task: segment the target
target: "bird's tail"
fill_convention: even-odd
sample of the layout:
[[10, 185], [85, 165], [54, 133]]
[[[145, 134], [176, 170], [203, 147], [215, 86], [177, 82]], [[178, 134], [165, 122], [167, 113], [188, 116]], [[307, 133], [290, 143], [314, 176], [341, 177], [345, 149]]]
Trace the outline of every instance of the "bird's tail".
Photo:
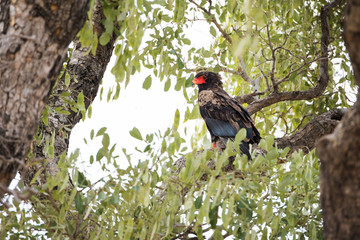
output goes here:
[[242, 142], [240, 145], [240, 150], [247, 156], [249, 161], [251, 161], [252, 160], [249, 149], [249, 143], [245, 142]]

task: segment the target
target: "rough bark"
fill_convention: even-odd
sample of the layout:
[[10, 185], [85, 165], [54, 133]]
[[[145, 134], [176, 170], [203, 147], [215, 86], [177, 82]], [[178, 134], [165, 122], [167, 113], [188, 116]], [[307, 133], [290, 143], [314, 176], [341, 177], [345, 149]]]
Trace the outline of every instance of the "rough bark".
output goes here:
[[[344, 118], [332, 134], [326, 136], [317, 143], [317, 152], [321, 162], [320, 189], [320, 198], [323, 211], [324, 227], [325, 238], [330, 240], [353, 239], [359, 239], [360, 233], [360, 128], [360, 102], [358, 93], [358, 99], [353, 108]], [[360, 0], [350, 0], [348, 3], [345, 13], [343, 34], [346, 46], [349, 53], [353, 68], [357, 85], [360, 85]]]
[[315, 148], [316, 141], [322, 137], [333, 132], [335, 128], [339, 123], [344, 115], [350, 110], [346, 109], [333, 109], [329, 111], [317, 116], [305, 125], [298, 131], [291, 135], [276, 139], [275, 138], [275, 142], [279, 148], [283, 149], [289, 146], [290, 150], [289, 154], [290, 153], [297, 151], [301, 149], [305, 154]]
[[[58, 1], [60, 0], [26, 1], [0, 1], [0, 7], [1, 11], [0, 16], [0, 95], [0, 183], [4, 187], [8, 186], [14, 177], [19, 166], [23, 163], [28, 152], [44, 106], [46, 104], [51, 87], [61, 70], [68, 46], [85, 21], [89, 2], [85, 0], [78, 0]], [[0, 196], [4, 193], [0, 190]]]
[[[64, 102], [60, 95], [67, 90], [71, 95], [67, 98], [76, 100], [78, 96], [82, 91], [84, 98], [85, 108], [87, 109], [95, 98], [107, 65], [111, 58], [116, 37], [114, 33], [107, 45], [103, 46], [99, 42], [95, 56], [91, 52], [87, 54], [90, 49], [82, 47], [78, 40], [75, 41], [73, 51], [70, 59], [67, 64], [66, 70], [71, 77], [70, 83], [68, 87], [65, 84], [64, 75], [58, 82], [56, 88], [50, 97], [48, 107], [52, 109], [60, 108], [71, 113], [68, 115], [55, 112], [49, 116], [49, 122], [47, 127], [41, 121], [39, 132], [42, 134], [43, 138], [40, 144], [34, 147], [36, 157], [41, 159], [45, 157], [44, 152], [45, 140], [51, 136], [55, 130], [54, 159], [47, 159], [48, 163], [45, 167], [44, 171], [54, 176], [57, 174], [57, 165], [59, 157], [62, 153], [67, 152], [71, 130], [82, 117], [81, 112], [74, 112], [70, 105]], [[95, 31], [99, 37], [105, 30], [101, 21], [105, 18], [100, 0], [97, 0], [94, 7], [92, 22]], [[26, 169], [23, 179], [25, 184], [28, 185], [39, 168], [44, 166], [40, 165], [32, 166]], [[42, 185], [45, 179], [37, 178], [37, 184]]]

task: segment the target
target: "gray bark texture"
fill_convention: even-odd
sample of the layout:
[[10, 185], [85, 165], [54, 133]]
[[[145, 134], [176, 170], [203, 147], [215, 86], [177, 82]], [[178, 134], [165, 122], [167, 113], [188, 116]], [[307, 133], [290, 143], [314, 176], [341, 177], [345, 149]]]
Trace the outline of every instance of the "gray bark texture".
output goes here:
[[[358, 99], [352, 110], [348, 112], [333, 133], [322, 138], [317, 144], [317, 152], [321, 162], [320, 190], [321, 194], [320, 196], [323, 214], [325, 239], [331, 240], [354, 239], [360, 239], [360, 102], [358, 93]], [[357, 85], [360, 86], [360, 0], [349, 0], [345, 10], [343, 38], [351, 60]]]
[[315, 148], [316, 141], [322, 137], [333, 132], [335, 128], [339, 123], [344, 115], [350, 110], [346, 109], [338, 109], [336, 108], [324, 113], [317, 116], [305, 125], [298, 131], [291, 135], [276, 139], [275, 138], [275, 142], [279, 148], [283, 149], [289, 146], [290, 150], [289, 154], [300, 149], [306, 154]]
[[[79, 41], [75, 39], [73, 51], [67, 65], [66, 70], [69, 74], [71, 78], [69, 86], [65, 85], [64, 74], [57, 84], [49, 99], [48, 107], [52, 109], [60, 108], [70, 113], [69, 115], [59, 113], [55, 112], [49, 115], [48, 127], [41, 122], [39, 132], [43, 136], [40, 144], [34, 147], [34, 151], [37, 159], [44, 159], [44, 149], [47, 137], [49, 139], [53, 132], [55, 132], [54, 155], [54, 159], [47, 159], [48, 163], [45, 167], [44, 164], [33, 165], [25, 169], [22, 172], [23, 179], [26, 185], [28, 185], [37, 171], [41, 168], [46, 172], [54, 176], [57, 174], [57, 165], [59, 157], [62, 153], [67, 152], [71, 130], [82, 117], [81, 112], [74, 112], [70, 104], [67, 104], [63, 99], [62, 93], [67, 92], [71, 94], [66, 100], [77, 100], [79, 93], [83, 92], [85, 107], [87, 109], [95, 98], [108, 63], [109, 62], [113, 52], [116, 35], [113, 34], [108, 44], [102, 46], [99, 42], [95, 57], [91, 52], [87, 54], [90, 49], [82, 47]], [[93, 16], [91, 20], [95, 31], [99, 37], [105, 30], [101, 22], [105, 18], [100, 0], [97, 0], [94, 7]], [[44, 184], [45, 179], [39, 177], [36, 181], [38, 185]]]
[[[50, 91], [63, 65], [68, 46], [82, 26], [87, 16], [88, 0], [73, 0], [63, 1], [59, 0], [25, 1], [16, 0], [10, 1], [6, 0], [0, 2], [0, 123], [0, 183], [2, 188], [7, 187], [15, 176], [19, 166], [23, 165], [30, 148], [44, 106], [47, 102]], [[0, 189], [0, 197], [4, 192]]]

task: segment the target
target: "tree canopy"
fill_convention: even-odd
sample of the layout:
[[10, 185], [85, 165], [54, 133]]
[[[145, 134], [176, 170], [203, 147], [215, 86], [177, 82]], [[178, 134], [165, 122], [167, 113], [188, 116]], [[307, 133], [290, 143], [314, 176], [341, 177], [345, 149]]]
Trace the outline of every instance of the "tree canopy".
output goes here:
[[[89, 12], [82, 10], [82, 19], [88, 18], [76, 36], [70, 49], [57, 58], [51, 55], [55, 66], [43, 79], [49, 80], [40, 99], [48, 98], [43, 109], [33, 116], [38, 127], [29, 132], [31, 138], [14, 155], [10, 143], [3, 140], [7, 135], [2, 136], [0, 175], [2, 195], [0, 218], [1, 225], [0, 236], [5, 239], [208, 239], [324, 239], [323, 207], [320, 203], [320, 161], [314, 145], [323, 136], [331, 133], [356, 101], [357, 86], [353, 69], [342, 37], [345, 2], [340, 0], [331, 1], [293, 0], [289, 1], [247, 0], [214, 1], [210, 0], [174, 0], [135, 1], [89, 0]], [[136, 125], [128, 134], [145, 144], [145, 149], [139, 149], [141, 160], [134, 159], [127, 149], [122, 149], [122, 156], [115, 155], [120, 146], [114, 145], [106, 128], [91, 130], [85, 140], [102, 139], [97, 154], [88, 158], [89, 164], [100, 163], [104, 172], [111, 168], [117, 169], [95, 183], [78, 167], [79, 150], [67, 154], [71, 130], [80, 119], [92, 118], [91, 103], [97, 95], [107, 101], [116, 101], [133, 75], [148, 68], [153, 72], [143, 80], [143, 88], [149, 91], [160, 91], [152, 86], [153, 81], [164, 82], [162, 91], [181, 91], [188, 106], [185, 112], [175, 111], [172, 127], [147, 134], [141, 133]], [[219, 73], [223, 76], [225, 89], [250, 112], [263, 138], [252, 154], [253, 161], [248, 162], [237, 147], [245, 135], [244, 130], [238, 133], [234, 142], [229, 142], [225, 151], [211, 150], [205, 125], [187, 131], [192, 134], [190, 139], [178, 128], [184, 122], [199, 118], [197, 94], [190, 94], [191, 82], [197, 71], [204, 69]], [[23, 49], [29, 43], [39, 44], [37, 38], [29, 39], [28, 32], [13, 33], [12, 12], [4, 7], [9, 14], [0, 14], [0, 22], [8, 20], [8, 28], [1, 29], [0, 56], [7, 56], [0, 67], [0, 78], [12, 80], [5, 70], [16, 70], [10, 62], [25, 56], [18, 51], [1, 43], [8, 38], [20, 39], [18, 48]], [[187, 31], [197, 20], [209, 24], [211, 43], [210, 48], [193, 46]], [[27, 4], [34, 12], [23, 12], [37, 18], [45, 18], [54, 15], [58, 16], [62, 3], [54, 4], [49, 0], [43, 7]], [[112, 53], [116, 56], [115, 66], [109, 66], [116, 79], [116, 87], [108, 92], [99, 85]], [[8, 189], [10, 165], [12, 176], [19, 168], [21, 179], [14, 190]], [[74, 21], [71, 17], [56, 20], [67, 27]], [[52, 25], [48, 23], [37, 31], [46, 33]], [[0, 132], [4, 129], [5, 113], [2, 109]], [[24, 73], [25, 79], [41, 78], [41, 72], [29, 77]], [[62, 31], [60, 27], [48, 41], [54, 40]], [[5, 161], [11, 155], [16, 165]], [[125, 170], [120, 166], [125, 162], [130, 164]], [[3, 93], [8, 94], [2, 79]], [[17, 9], [22, 4], [10, 3]], [[11, 5], [7, 0], [0, 7]], [[29, 205], [20, 204], [24, 199]]]

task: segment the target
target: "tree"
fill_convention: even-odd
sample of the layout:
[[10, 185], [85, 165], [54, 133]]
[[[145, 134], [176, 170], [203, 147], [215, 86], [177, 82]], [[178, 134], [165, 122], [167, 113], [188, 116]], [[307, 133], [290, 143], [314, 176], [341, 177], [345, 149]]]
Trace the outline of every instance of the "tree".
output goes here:
[[[360, 141], [359, 137], [360, 129], [360, 120], [359, 115], [360, 111], [359, 104], [359, 92], [357, 93], [358, 99], [351, 110], [333, 133], [321, 139], [317, 144], [318, 154], [321, 161], [321, 203], [324, 213], [324, 229], [326, 233], [327, 239], [357, 239], [359, 235], [359, 227], [360, 221], [357, 213], [359, 212], [359, 205], [354, 203], [359, 201], [359, 174], [360, 168], [359, 161], [359, 149]], [[359, 34], [360, 28], [357, 20], [359, 12], [359, 1], [349, 1], [347, 8], [345, 9], [344, 26], [344, 39], [353, 67], [356, 84], [359, 86], [360, 81], [360, 77], [359, 73], [360, 65], [358, 54], [359, 42]]]
[[[356, 163], [357, 141], [348, 142], [340, 137], [356, 135], [357, 105], [350, 111], [351, 100], [348, 89], [355, 91], [358, 78], [356, 27], [350, 17], [356, 17], [355, 1], [350, 1], [344, 25], [345, 41], [353, 66], [353, 72], [341, 38], [341, 24], [344, 6], [342, 1], [294, 1], [279, 3], [271, 1], [229, 1], [222, 3], [207, 1], [109, 1], [90, 1], [88, 17], [65, 61], [66, 48], [85, 19], [86, 2], [76, 3], [46, 3], [42, 5], [5, 1], [0, 4], [1, 37], [0, 42], [2, 96], [6, 96], [16, 103], [20, 97], [34, 110], [14, 111], [14, 117], [8, 117], [6, 108], [2, 107], [1, 122], [0, 168], [1, 192], [14, 196], [16, 200], [29, 199], [32, 207], [22, 208], [17, 201], [3, 198], [1, 237], [12, 236], [34, 238], [45, 235], [50, 238], [90, 239], [97, 238], [183, 239], [212, 237], [218, 239], [233, 236], [240, 239], [289, 237], [318, 239], [324, 236], [333, 239], [353, 239], [357, 234], [358, 218], [353, 203], [356, 199], [358, 172]], [[175, 82], [175, 90], [184, 92], [184, 101], [191, 103], [184, 114], [176, 110], [173, 127], [145, 136], [135, 127], [129, 134], [148, 145], [142, 152], [145, 159], [123, 170], [119, 169], [120, 162], [114, 154], [115, 149], [105, 128], [90, 133], [90, 138], [102, 137], [102, 147], [89, 161], [102, 163], [105, 170], [110, 164], [118, 168], [117, 172], [102, 180], [102, 184], [92, 182], [76, 166], [78, 151], [67, 157], [68, 138], [72, 128], [80, 119], [91, 116], [91, 103], [95, 96], [112, 51], [118, 58], [112, 72], [118, 81], [116, 91], [108, 93], [107, 99], [117, 99], [121, 85], [127, 85], [132, 75], [145, 67], [153, 70], [153, 75], [164, 82], [164, 92]], [[190, 151], [184, 147], [184, 136], [178, 130], [181, 115], [187, 121], [198, 117], [196, 96], [188, 96], [187, 91], [195, 72], [198, 68], [205, 68], [226, 75], [225, 88], [256, 117], [256, 125], [264, 137], [252, 162], [247, 162], [230, 143], [224, 152], [205, 150], [208, 146], [198, 146], [207, 138], [204, 126], [193, 135]], [[183, 32], [192, 22], [205, 20], [209, 24], [214, 43], [209, 49], [191, 47], [191, 42]], [[334, 148], [333, 137], [326, 137], [318, 143], [318, 155], [321, 160], [322, 210], [319, 199], [319, 162], [314, 150], [315, 142], [323, 136], [332, 132], [339, 125], [334, 134], [341, 144]], [[38, 93], [31, 100], [8, 89], [14, 89], [25, 94], [28, 88], [10, 84], [23, 75]], [[15, 191], [7, 188], [19, 165], [22, 179]], [[354, 177], [342, 179], [339, 189], [339, 198], [334, 197], [334, 184], [339, 184], [337, 176], [348, 172]], [[32, 46], [41, 42], [47, 51], [61, 53], [52, 57]], [[33, 20], [44, 24], [34, 30], [42, 33], [37, 40], [33, 40]], [[340, 215], [333, 206], [337, 201], [345, 202]], [[152, 76], [147, 76], [142, 87], [151, 88]], [[32, 67], [19, 69], [16, 61], [23, 62]], [[235, 140], [235, 147], [244, 137], [241, 131]], [[34, 71], [38, 65], [55, 66], [40, 68], [43, 72]], [[124, 149], [124, 156], [131, 162], [131, 157]], [[39, 128], [30, 147], [37, 123]], [[12, 102], [3, 98], [1, 106]], [[32, 11], [13, 11], [13, 9], [32, 9]], [[66, 25], [69, 29], [65, 32], [73, 34], [61, 34]], [[20, 116], [19, 112], [29, 117], [26, 121]], [[348, 199], [350, 185], [354, 194]], [[338, 70], [345, 74], [337, 78]], [[280, 132], [285, 136], [274, 139]], [[28, 136], [27, 141], [23, 143], [23, 136]], [[338, 173], [339, 164], [344, 166]], [[346, 113], [342, 124], [338, 124]], [[186, 54], [182, 49], [188, 47]]]
[[[15, 175], [19, 166], [24, 165], [27, 156], [43, 109], [51, 89], [64, 62], [68, 46], [84, 23], [88, 6], [87, 1], [68, 1], [65, 5], [50, 1], [45, 1], [41, 4], [32, 3], [10, 3], [10, 1], [2, 1], [0, 5], [1, 11], [1, 68], [1, 110], [0, 119], [1, 123], [0, 166], [0, 181], [3, 188], [8, 186]], [[4, 189], [2, 189], [0, 196], [4, 194]]]

